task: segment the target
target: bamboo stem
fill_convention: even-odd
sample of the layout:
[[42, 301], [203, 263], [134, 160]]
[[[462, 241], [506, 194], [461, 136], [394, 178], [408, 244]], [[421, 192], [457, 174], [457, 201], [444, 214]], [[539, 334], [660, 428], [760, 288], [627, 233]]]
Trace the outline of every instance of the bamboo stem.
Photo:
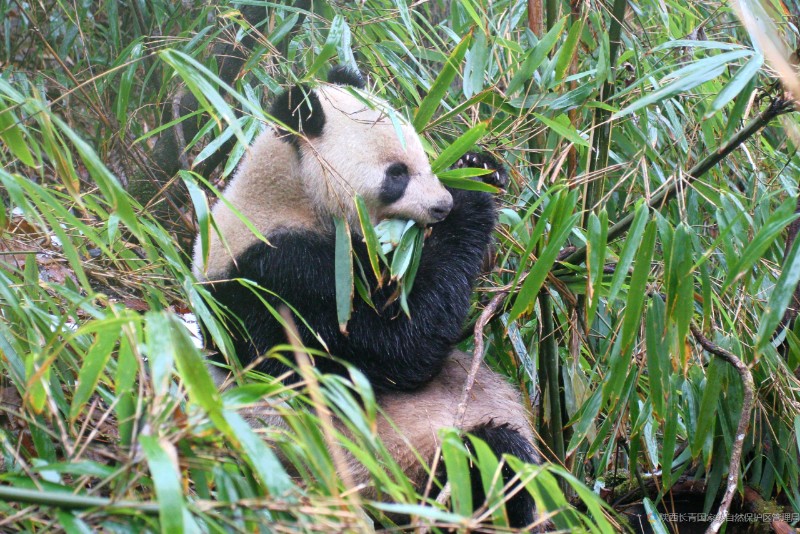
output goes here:
[[704, 336], [693, 322], [690, 326], [692, 334], [697, 341], [705, 350], [732, 365], [740, 376], [743, 388], [743, 399], [741, 412], [731, 449], [731, 454], [726, 489], [720, 506], [711, 524], [706, 531], [707, 534], [716, 534], [727, 519], [728, 512], [737, 488], [738, 477], [743, 445], [749, 423], [753, 405], [755, 392], [754, 381], [747, 365], [734, 354], [713, 343]]

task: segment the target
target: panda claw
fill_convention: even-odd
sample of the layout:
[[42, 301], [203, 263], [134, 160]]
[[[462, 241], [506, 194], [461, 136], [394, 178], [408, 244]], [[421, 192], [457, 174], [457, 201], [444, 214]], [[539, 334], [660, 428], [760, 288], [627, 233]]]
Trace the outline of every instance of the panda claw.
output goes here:
[[478, 168], [482, 168], [491, 172], [476, 179], [493, 186], [503, 189], [508, 185], [508, 178], [505, 170], [491, 155], [480, 153], [466, 153], [455, 163], [454, 168], [462, 168], [467, 167]]

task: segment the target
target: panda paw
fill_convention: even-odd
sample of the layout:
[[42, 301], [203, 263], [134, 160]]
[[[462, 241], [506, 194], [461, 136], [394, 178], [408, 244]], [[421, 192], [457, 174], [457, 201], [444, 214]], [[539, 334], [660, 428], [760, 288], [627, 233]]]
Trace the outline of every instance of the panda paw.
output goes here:
[[494, 157], [486, 153], [480, 153], [468, 152], [459, 159], [454, 166], [456, 168], [482, 168], [494, 171], [476, 178], [487, 184], [503, 189], [508, 185], [509, 179], [505, 167], [499, 164]]

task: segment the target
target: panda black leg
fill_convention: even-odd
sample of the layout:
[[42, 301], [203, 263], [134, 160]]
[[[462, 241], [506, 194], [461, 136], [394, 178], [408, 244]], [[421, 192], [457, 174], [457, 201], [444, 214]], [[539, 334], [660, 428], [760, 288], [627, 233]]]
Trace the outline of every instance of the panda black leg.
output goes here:
[[[504, 454], [509, 454], [529, 463], [539, 463], [539, 457], [531, 443], [516, 430], [507, 425], [496, 425], [489, 424], [471, 430], [471, 434], [483, 440], [499, 458]], [[519, 528], [532, 524], [535, 519], [535, 508], [533, 498], [527, 490], [522, 489], [506, 502], [506, 509], [511, 527]], [[471, 475], [473, 498], [473, 502], [477, 505], [484, 502], [486, 498], [478, 468], [474, 466]], [[506, 484], [514, 474], [508, 466], [503, 466], [503, 479]], [[471, 450], [469, 442], [466, 443]]]

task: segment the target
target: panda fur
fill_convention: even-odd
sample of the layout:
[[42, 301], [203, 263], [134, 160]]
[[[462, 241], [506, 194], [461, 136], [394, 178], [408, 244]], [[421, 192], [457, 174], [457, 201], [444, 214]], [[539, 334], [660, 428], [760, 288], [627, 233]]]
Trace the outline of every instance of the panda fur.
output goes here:
[[[471, 292], [497, 219], [494, 199], [488, 193], [448, 189], [434, 176], [418, 135], [408, 123], [401, 121], [400, 134], [388, 116], [388, 104], [365, 92], [359, 73], [334, 67], [327, 83], [313, 89], [299, 84], [277, 97], [269, 113], [298, 134], [272, 128], [256, 139], [236, 175], [223, 193], [227, 202], [250, 221], [270, 243], [259, 240], [224, 202], [217, 202], [212, 212], [220, 235], [212, 234], [207, 261], [203, 261], [199, 239], [195, 247], [194, 270], [199, 279], [208, 281], [211, 294], [246, 326], [246, 335], [231, 320], [236, 356], [246, 366], [276, 345], [287, 343], [285, 331], [251, 290], [233, 278], [249, 279], [278, 296], [262, 295], [275, 309], [287, 301], [305, 321], [296, 321], [304, 346], [323, 350], [320, 337], [331, 354], [357, 367], [369, 378], [383, 413], [393, 422], [379, 415], [378, 432], [393, 457], [414, 482], [422, 486], [429, 475], [419, 458], [431, 463], [438, 447], [438, 430], [453, 426], [472, 357], [455, 349], [469, 310]], [[334, 216], [346, 218], [352, 233], [352, 246], [363, 266], [369, 265], [353, 200], [355, 193], [363, 196], [373, 223], [389, 218], [411, 219], [430, 228], [408, 303], [411, 318], [402, 313], [397, 302], [389, 303], [395, 284], [369, 287], [377, 312], [356, 296], [346, 334], [340, 332], [336, 313], [334, 273]], [[497, 455], [511, 454], [529, 462], [537, 462], [529, 419], [517, 392], [500, 375], [483, 366], [477, 376], [462, 428], [486, 441]], [[512, 526], [523, 526], [534, 521], [533, 501], [524, 489], [506, 503]], [[257, 369], [275, 377], [292, 370], [274, 357], [259, 362]], [[357, 484], [369, 483], [367, 469], [349, 458], [351, 476]], [[344, 367], [327, 358], [317, 358], [315, 364], [323, 372], [343, 373]], [[479, 476], [473, 472], [475, 505], [484, 502]], [[275, 415], [260, 418], [265, 424], [284, 425]], [[469, 164], [497, 165], [474, 154]], [[375, 497], [369, 489], [362, 492], [368, 497]], [[502, 170], [490, 176], [505, 177]]]

